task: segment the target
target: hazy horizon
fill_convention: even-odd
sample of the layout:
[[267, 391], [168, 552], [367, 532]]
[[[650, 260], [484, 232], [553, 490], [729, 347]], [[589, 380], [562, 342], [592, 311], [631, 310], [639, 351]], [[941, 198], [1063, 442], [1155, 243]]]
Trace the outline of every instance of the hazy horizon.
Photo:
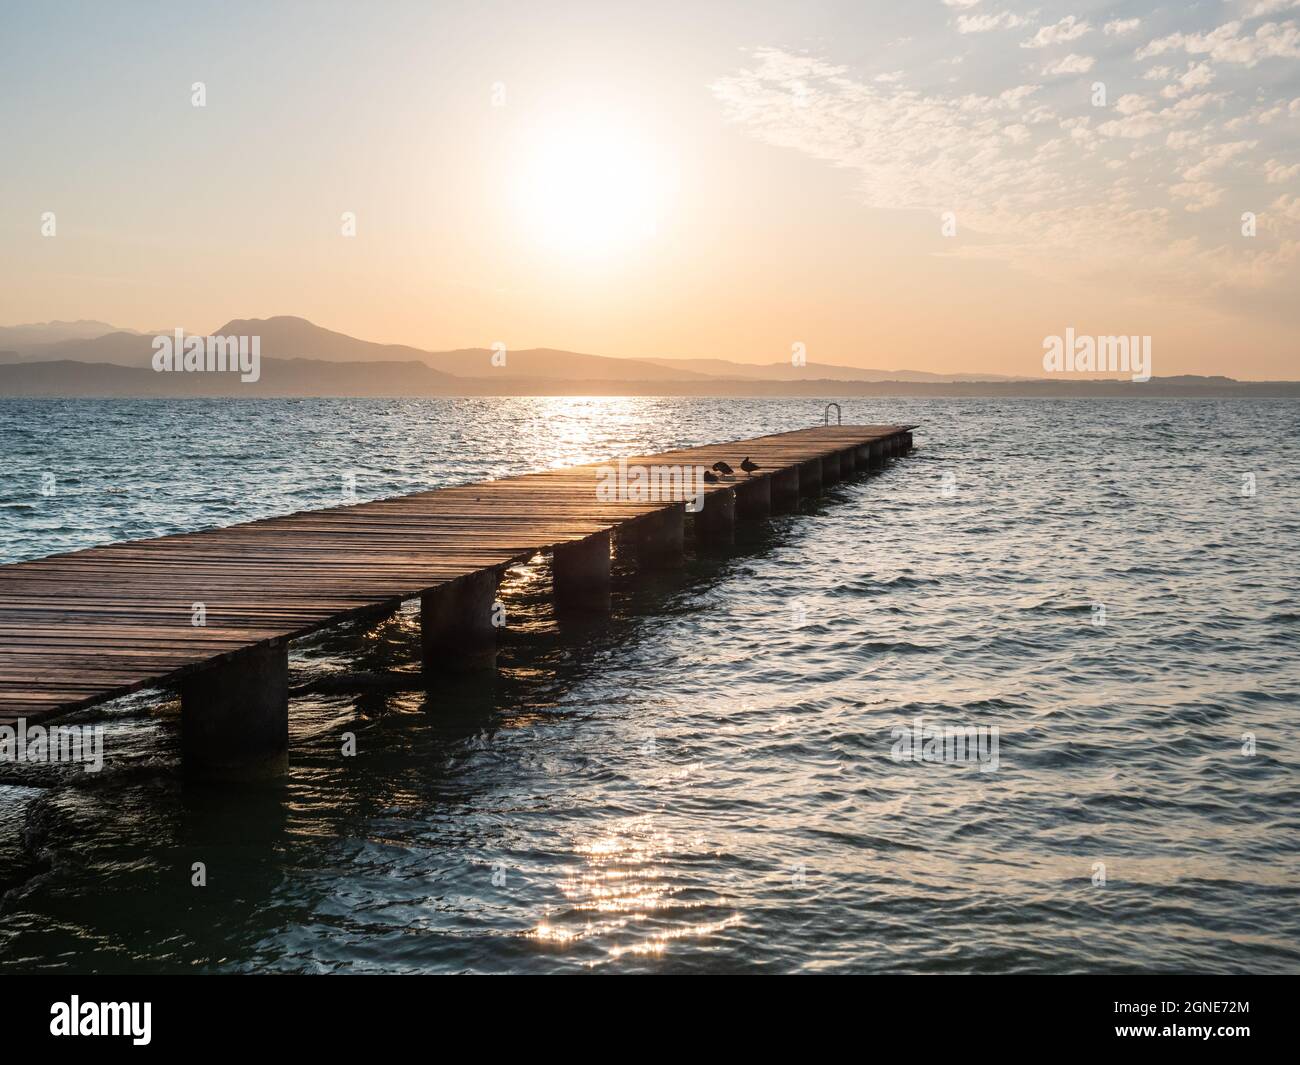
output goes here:
[[[1247, 380], [1295, 378], [1295, 274], [1300, 242], [1300, 0], [1242, 0], [1186, 10], [1129, 2], [1032, 5], [982, 0], [937, 0], [913, 7], [767, 4], [670, 5], [652, 10], [574, 2], [538, 10], [516, 2], [441, 9], [395, 2], [380, 20], [358, 19], [346, 5], [171, 7], [52, 4], [9, 12], [2, 53], [0, 117], [14, 160], [0, 176], [0, 225], [10, 252], [0, 266], [0, 319], [22, 322], [87, 318], [141, 330], [289, 313], [350, 336], [438, 351], [506, 345], [636, 358], [720, 358], [756, 364], [785, 361], [799, 344], [810, 362], [929, 372], [1039, 376], [1045, 335], [1151, 335], [1155, 375], [1216, 374]], [[1243, 213], [1255, 214], [1255, 236], [1242, 235]]]

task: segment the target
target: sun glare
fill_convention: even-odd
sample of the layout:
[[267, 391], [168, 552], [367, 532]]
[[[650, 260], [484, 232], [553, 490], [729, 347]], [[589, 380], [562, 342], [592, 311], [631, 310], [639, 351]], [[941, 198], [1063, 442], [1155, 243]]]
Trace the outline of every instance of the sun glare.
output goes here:
[[577, 257], [603, 257], [627, 251], [656, 235], [668, 190], [663, 166], [646, 144], [613, 121], [602, 117], [567, 115], [536, 126], [516, 170], [516, 201], [525, 225], [539, 243], [551, 251]]

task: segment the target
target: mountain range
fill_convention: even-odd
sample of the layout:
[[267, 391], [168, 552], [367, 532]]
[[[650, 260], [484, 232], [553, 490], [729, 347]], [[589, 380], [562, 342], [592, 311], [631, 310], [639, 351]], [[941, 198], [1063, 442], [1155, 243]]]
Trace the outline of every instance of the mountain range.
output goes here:
[[328, 330], [299, 317], [281, 316], [264, 319], [234, 319], [212, 333], [218, 336], [260, 336], [262, 377], [255, 383], [242, 383], [236, 373], [156, 373], [152, 368], [154, 336], [173, 334], [172, 328], [145, 334], [90, 320], [0, 327], [0, 396], [389, 396], [573, 394], [807, 396], [870, 395], [1299, 395], [1300, 385], [1294, 382], [1240, 382], [1224, 377], [1155, 378], [1139, 385], [1125, 380], [1046, 379], [857, 368], [817, 362], [753, 364], [714, 358], [620, 358], [543, 348], [505, 351], [503, 364], [490, 348], [431, 351], [405, 345], [375, 343]]

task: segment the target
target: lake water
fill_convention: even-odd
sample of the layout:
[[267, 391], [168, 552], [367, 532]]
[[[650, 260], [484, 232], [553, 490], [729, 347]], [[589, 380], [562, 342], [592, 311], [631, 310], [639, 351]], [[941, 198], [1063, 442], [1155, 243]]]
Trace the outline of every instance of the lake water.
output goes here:
[[[0, 970], [409, 972], [1300, 971], [1300, 780], [1296, 742], [1300, 723], [1300, 404], [1286, 401], [885, 400], [847, 402], [845, 422], [920, 422], [914, 454], [753, 531], [731, 554], [693, 559], [683, 574], [645, 582], [621, 572], [610, 622], [557, 628], [549, 606], [545, 560], [520, 569], [503, 588], [509, 622], [495, 679], [442, 684], [429, 696], [408, 682], [418, 658], [418, 617], [405, 611], [374, 627], [338, 627], [293, 645], [291, 717], [291, 770], [282, 787], [225, 791], [181, 784], [176, 696], [145, 692], [80, 715], [107, 728], [104, 772], [0, 763]], [[0, 562], [334, 504], [351, 476], [359, 499], [821, 423], [815, 402], [630, 398], [394, 401], [0, 401]], [[898, 736], [919, 718], [924, 725], [998, 728], [997, 768], [894, 759]], [[206, 864], [207, 887], [191, 886], [193, 863]], [[357, 757], [341, 756], [346, 732], [356, 734]]]

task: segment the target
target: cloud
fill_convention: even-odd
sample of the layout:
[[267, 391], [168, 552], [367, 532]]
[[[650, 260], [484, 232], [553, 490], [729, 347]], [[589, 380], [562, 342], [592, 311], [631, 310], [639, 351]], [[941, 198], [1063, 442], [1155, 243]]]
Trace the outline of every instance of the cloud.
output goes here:
[[1088, 22], [1077, 19], [1071, 15], [1063, 18], [1054, 25], [1041, 27], [1033, 37], [1021, 43], [1022, 48], [1041, 48], [1074, 40], [1090, 32], [1091, 28]]
[[1220, 169], [1233, 159], [1257, 146], [1258, 141], [1240, 141], [1215, 144], [1207, 149], [1199, 162], [1185, 169], [1181, 176], [1188, 182], [1201, 182], [1212, 173]]
[[1138, 29], [1142, 20], [1138, 18], [1133, 18], [1122, 20], [1113, 20], [1104, 24], [1104, 33], [1113, 36], [1119, 36], [1128, 34]]
[[1273, 14], [1285, 10], [1300, 8], [1300, 0], [1258, 0], [1249, 10], [1247, 17], [1253, 18]]
[[1138, 50], [1135, 57], [1139, 60], [1180, 50], [1190, 55], [1208, 55], [1214, 62], [1242, 64], [1250, 68], [1267, 58], [1300, 58], [1300, 24], [1292, 20], [1284, 23], [1269, 22], [1258, 27], [1253, 34], [1240, 35], [1244, 24], [1237, 19], [1226, 23], [1207, 33], [1175, 33], [1152, 41]]
[[1270, 209], [1281, 219], [1300, 226], [1300, 197], [1283, 194], [1270, 204]]
[[1188, 212], [1200, 212], [1220, 203], [1224, 194], [1224, 189], [1209, 182], [1186, 182], [1171, 186], [1169, 191], [1173, 196], [1187, 201], [1184, 206]]
[[1116, 101], [1115, 108], [1120, 114], [1127, 115], [1135, 114], [1151, 108], [1154, 104], [1149, 98], [1136, 94], [1127, 94], [1122, 96]]
[[[1300, 257], [1300, 231], [1289, 230], [1291, 202], [1272, 212], [1278, 242], [1230, 240], [1239, 213], [1294, 177], [1281, 132], [1243, 137], [1226, 135], [1231, 94], [1182, 87], [1203, 77], [1200, 60], [1164, 74], [1180, 86], [1180, 95], [1124, 93], [1109, 107], [1093, 108], [1084, 93], [1053, 94], [1033, 82], [982, 92], [960, 92], [944, 86], [921, 90], [883, 84], [817, 57], [761, 48], [743, 68], [716, 80], [711, 89], [728, 119], [765, 144], [800, 152], [849, 173], [862, 204], [876, 209], [957, 214], [964, 233], [980, 237], [945, 248], [946, 256], [992, 260], [1064, 283], [1120, 284], [1143, 298], [1194, 302], [1236, 286], [1274, 286], [1284, 294]], [[1074, 70], [1092, 69], [1093, 57], [1069, 56], [1056, 62]], [[1290, 113], [1291, 102], [1285, 99], [1253, 106]], [[1020, 42], [1003, 40], [995, 47], [1015, 51]]]
[[1191, 62], [1185, 72], [1161, 90], [1161, 95], [1168, 99], [1173, 99], [1208, 85], [1215, 79], [1215, 71], [1209, 62]]
[[966, 34], [983, 33], [1002, 28], [1016, 28], [1027, 24], [1027, 19], [1009, 12], [1005, 11], [995, 14], [965, 15], [957, 16], [956, 27], [959, 33]]
[[943, 0], [943, 2], [948, 8], [968, 9], [977, 5], [981, 0]]
[[1167, 128], [1169, 121], [1164, 112], [1154, 113], [1139, 111], [1120, 112], [1126, 116], [1120, 119], [1103, 122], [1097, 128], [1097, 133], [1103, 137], [1139, 140], [1148, 137]]
[[1042, 72], [1045, 76], [1067, 74], [1084, 73], [1094, 68], [1095, 58], [1072, 53], [1054, 62], [1044, 65]]
[[1268, 183], [1278, 184], [1292, 180], [1300, 176], [1300, 163], [1285, 165], [1275, 159], [1268, 159], [1264, 165], [1265, 178]]

